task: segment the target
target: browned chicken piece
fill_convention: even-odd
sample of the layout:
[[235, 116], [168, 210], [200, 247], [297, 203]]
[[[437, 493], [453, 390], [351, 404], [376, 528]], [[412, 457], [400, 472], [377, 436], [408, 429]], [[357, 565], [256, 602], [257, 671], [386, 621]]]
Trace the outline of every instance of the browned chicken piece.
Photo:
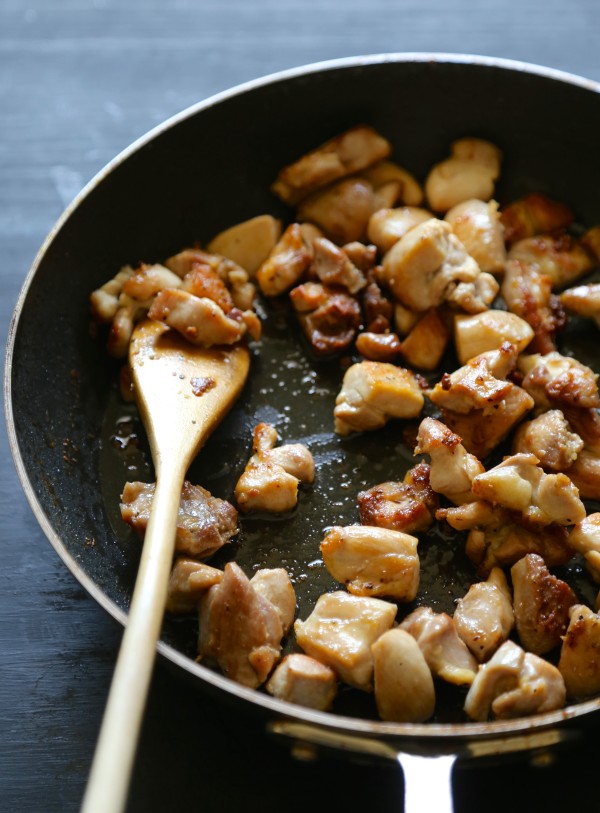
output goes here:
[[441, 421], [427, 417], [421, 422], [417, 436], [417, 444], [414, 450], [414, 454], [428, 454], [431, 460], [429, 480], [432, 489], [437, 493], [442, 494], [457, 505], [474, 500], [472, 484], [475, 477], [485, 471], [480, 461], [473, 455], [468, 453], [461, 442], [461, 438], [446, 427]]
[[253, 435], [253, 453], [243, 473], [237, 482], [234, 493], [239, 509], [246, 513], [252, 511], [263, 511], [271, 513], [281, 513], [291, 510], [297, 504], [298, 486], [300, 481], [310, 483], [314, 481], [314, 461], [308, 449], [302, 444], [289, 444], [275, 448], [278, 437], [275, 428], [265, 423], [260, 423], [255, 427]]
[[287, 571], [283, 568], [264, 568], [256, 571], [250, 582], [255, 591], [271, 602], [277, 611], [281, 622], [284, 636], [288, 633], [292, 626], [294, 619], [296, 607], [296, 598], [294, 589]]
[[594, 320], [595, 324], [600, 328], [600, 283], [589, 283], [565, 290], [560, 295], [560, 302], [567, 312], [574, 315]]
[[344, 585], [353, 596], [386, 597], [403, 602], [412, 601], [416, 596], [419, 584], [420, 566], [417, 550], [418, 539], [406, 533], [385, 528], [362, 525], [352, 525], [343, 527], [336, 526], [330, 529], [320, 544], [324, 564], [332, 577]]
[[313, 245], [314, 249], [314, 256], [312, 264], [312, 269], [320, 281], [327, 286], [339, 286], [348, 290], [350, 294], [355, 294], [366, 286], [367, 280], [363, 273], [350, 259], [345, 249], [337, 246], [325, 238], [316, 238]]
[[[227, 501], [212, 496], [208, 490], [185, 481], [183, 486], [177, 524], [175, 543], [175, 550], [197, 558], [206, 559], [215, 553], [238, 533], [236, 509]], [[156, 485], [137, 482], [127, 482], [123, 490], [120, 507], [123, 520], [133, 527], [138, 534], [143, 538], [148, 523]]]
[[521, 453], [504, 458], [500, 464], [475, 477], [472, 484], [474, 497], [519, 513], [528, 524], [548, 525], [552, 523], [565, 526], [572, 525], [582, 520], [586, 515], [586, 510], [578, 495], [578, 491], [565, 473], [548, 474], [538, 465], [539, 461], [534, 455]]
[[561, 410], [554, 409], [543, 413], [532, 420], [521, 424], [516, 430], [513, 441], [513, 453], [523, 453], [535, 455], [544, 471], [557, 472], [569, 470], [583, 448], [584, 443], [580, 436], [572, 431]]
[[384, 159], [362, 170], [360, 174], [372, 183], [376, 189], [395, 183], [399, 188], [395, 199], [408, 206], [415, 207], [420, 205], [423, 199], [423, 190], [415, 177], [404, 168], [389, 160]]
[[511, 571], [514, 595], [514, 610], [516, 627], [521, 644], [527, 650], [539, 655], [549, 652], [559, 645], [567, 627], [570, 607], [577, 602], [577, 597], [568, 584], [552, 575], [540, 556], [530, 553], [513, 565]]
[[397, 334], [393, 333], [371, 332], [364, 331], [357, 336], [355, 345], [357, 352], [369, 361], [389, 363], [394, 363], [402, 356], [402, 344]]
[[227, 314], [211, 299], [204, 297], [200, 298], [180, 289], [163, 289], [155, 299], [148, 313], [149, 318], [163, 322], [183, 335], [193, 345], [207, 347], [223, 344], [232, 344], [240, 340], [246, 332], [247, 328], [240, 311], [234, 310]]
[[336, 399], [336, 405], [334, 409], [335, 432], [341, 435], [347, 435], [353, 432], [368, 431], [380, 428], [391, 419], [404, 419], [418, 417], [424, 405], [424, 397], [417, 379], [411, 371], [382, 362], [363, 361], [350, 366], [344, 376], [342, 387]]
[[415, 206], [404, 206], [396, 208], [382, 208], [375, 212], [370, 218], [367, 229], [367, 235], [369, 240], [376, 245], [380, 252], [384, 254], [392, 248], [410, 229], [432, 218], [433, 214], [429, 211]]
[[358, 494], [358, 505], [361, 524], [410, 533], [427, 530], [433, 523], [435, 512], [439, 505], [438, 499], [430, 484], [430, 466], [424, 463], [420, 463], [406, 472], [403, 482], [384, 482]]
[[371, 215], [385, 204], [369, 181], [360, 177], [353, 177], [341, 181], [304, 199], [300, 204], [297, 211], [297, 218], [317, 225], [327, 237], [339, 244], [360, 240], [365, 236], [368, 223]]
[[124, 282], [122, 292], [126, 296], [138, 301], [145, 303], [150, 300], [164, 288], [178, 288], [181, 284], [181, 279], [166, 267], [159, 264], [149, 265], [145, 264], [141, 264], [128, 279]]
[[266, 260], [262, 264], [256, 274], [256, 280], [263, 294], [270, 297], [281, 295], [298, 283], [310, 265], [313, 255], [312, 247], [308, 247], [304, 239], [299, 223], [293, 223], [286, 229]]
[[563, 642], [558, 667], [565, 682], [568, 696], [579, 699], [591, 696], [600, 692], [600, 616], [583, 604], [575, 604], [570, 611], [570, 621]]
[[364, 326], [366, 331], [376, 333], [384, 333], [390, 329], [394, 320], [394, 305], [382, 289], [372, 273], [370, 274], [368, 283], [361, 293], [361, 299], [365, 315]]
[[389, 156], [391, 149], [390, 143], [370, 127], [363, 125], [354, 127], [326, 142], [316, 149], [309, 152], [293, 163], [282, 169], [272, 187], [273, 191], [286, 203], [294, 205], [310, 193], [344, 177], [364, 169]]
[[494, 195], [494, 181], [499, 177], [502, 155], [500, 150], [491, 143], [482, 139], [466, 138], [453, 143], [451, 147], [451, 156], [431, 169], [425, 183], [426, 197], [432, 209], [443, 212], [462, 202], [472, 199], [487, 201]]
[[598, 377], [591, 369], [571, 357], [564, 356], [555, 351], [545, 355], [520, 356], [519, 369], [524, 376], [522, 386], [533, 398], [538, 409], [545, 410], [556, 408], [562, 409], [566, 416], [568, 409], [596, 409], [600, 407], [597, 381]]
[[110, 327], [107, 342], [107, 349], [109, 354], [115, 358], [125, 358], [128, 353], [129, 344], [134, 327], [136, 323], [145, 317], [148, 312], [148, 303], [135, 303], [133, 300], [131, 304], [120, 305], [114, 317]]
[[357, 299], [344, 290], [332, 288], [313, 282], [306, 282], [294, 288], [290, 293], [290, 298], [300, 324], [313, 352], [319, 357], [341, 352], [349, 348], [353, 341], [361, 324], [361, 310]]
[[593, 579], [600, 584], [600, 512], [595, 512], [590, 514], [573, 528], [569, 537], [569, 544], [574, 550], [583, 555], [587, 567]]
[[597, 452], [584, 447], [568, 470], [568, 475], [570, 479], [577, 488], [582, 499], [600, 500], [600, 457]]
[[435, 613], [430, 607], [419, 607], [407, 616], [400, 624], [400, 628], [413, 636], [417, 642], [433, 675], [447, 682], [457, 685], [471, 685], [478, 669], [478, 664], [463, 640], [459, 637], [452, 618], [447, 613]]
[[540, 275], [551, 277], [553, 289], [566, 287], [594, 268], [595, 259], [589, 250], [584, 244], [567, 234], [555, 235], [540, 235], [518, 241], [511, 247], [507, 259], [519, 262], [523, 265], [533, 265]]
[[527, 653], [520, 647], [511, 641], [506, 641], [497, 651], [488, 662], [481, 667], [466, 697], [464, 708], [466, 713], [474, 721], [485, 722], [491, 714], [498, 719], [508, 719], [556, 710], [564, 706], [566, 698], [565, 684], [558, 669], [543, 659], [531, 653]]
[[498, 204], [494, 200], [487, 202], [476, 199], [471, 199], [458, 204], [450, 209], [446, 214], [445, 219], [451, 226], [453, 231], [465, 248], [468, 254], [473, 257], [482, 271], [493, 273], [503, 272], [506, 259], [506, 250], [504, 240], [504, 231], [498, 210]]
[[358, 241], [353, 241], [342, 246], [343, 251], [356, 268], [370, 277], [376, 265], [377, 261], [377, 249], [375, 245], [365, 243]]
[[499, 289], [498, 282], [489, 274], [482, 272], [473, 258], [468, 255], [448, 223], [432, 218], [409, 230], [386, 254], [383, 261], [383, 279], [398, 300], [412, 311], [421, 312], [446, 302], [469, 313], [476, 313], [488, 308]]
[[208, 244], [207, 249], [210, 253], [224, 257], [242, 267], [249, 275], [253, 276], [272, 251], [281, 234], [281, 222], [270, 215], [265, 214], [254, 217], [230, 227], [216, 235]]
[[200, 626], [198, 652], [200, 659], [216, 662], [224, 675], [245, 686], [256, 688], [264, 683], [280, 656], [283, 631], [278, 611], [273, 604], [256, 590], [238, 565], [233, 562], [226, 564], [222, 581], [211, 588], [200, 600]]
[[508, 637], [514, 625], [514, 617], [511, 592], [503, 571], [498, 567], [493, 567], [487, 580], [472, 584], [465, 596], [459, 600], [453, 618], [455, 627], [458, 634], [478, 661], [483, 662], [488, 660], [491, 656]]
[[306, 707], [322, 711], [326, 711], [330, 709], [337, 694], [337, 676], [333, 669], [307, 655], [300, 653], [294, 653], [284, 657], [274, 670], [266, 685], [267, 691], [275, 698]]
[[438, 308], [432, 308], [423, 315], [410, 331], [401, 344], [401, 353], [407, 363], [413, 367], [426, 371], [433, 371], [438, 367], [449, 342], [450, 336], [450, 331]]
[[165, 611], [175, 614], [190, 613], [196, 611], [201, 597], [208, 589], [222, 580], [223, 572], [202, 562], [181, 556], [175, 560], [169, 580]]
[[235, 306], [231, 294], [222, 278], [209, 264], [199, 263], [194, 263], [191, 269], [185, 276], [181, 284], [181, 289], [197, 297], [210, 299], [227, 315]]
[[574, 219], [574, 215], [568, 206], [537, 193], [532, 193], [505, 206], [501, 213], [501, 220], [504, 227], [506, 243], [511, 244], [522, 239], [564, 228], [570, 225]]
[[540, 273], [535, 265], [512, 259], [506, 263], [505, 275], [501, 287], [501, 293], [509, 310], [525, 320], [533, 329], [533, 337], [529, 348], [530, 352], [549, 353], [556, 349], [555, 337], [558, 331], [564, 327], [566, 319], [561, 301], [552, 291], [553, 282], [550, 276]]
[[124, 283], [134, 274], [134, 270], [129, 266], [123, 266], [113, 278], [94, 291], [90, 296], [90, 307], [93, 320], [100, 324], [109, 324], [114, 318], [119, 308], [119, 298], [122, 292]]
[[184, 286], [189, 292], [199, 296], [205, 295], [213, 299], [226, 311], [230, 309], [231, 305], [221, 301], [220, 296], [223, 292], [223, 288], [219, 288], [219, 295], [215, 297], [216, 289], [212, 286], [212, 293], [197, 293], [195, 286], [203, 282], [202, 277], [197, 271], [212, 271], [211, 279], [216, 275], [226, 287], [227, 295], [231, 298], [233, 305], [243, 311], [251, 309], [253, 304], [256, 291], [256, 286], [250, 281], [248, 272], [234, 261], [220, 255], [210, 253], [197, 248], [188, 248], [171, 257], [165, 261], [165, 265], [178, 276], [182, 279], [189, 278]]
[[374, 666], [374, 692], [379, 716], [385, 721], [418, 723], [427, 720], [433, 715], [435, 708], [435, 689], [431, 672], [421, 651], [413, 636], [401, 629], [396, 628], [383, 633], [371, 647]]
[[454, 334], [456, 350], [459, 361], [464, 365], [472, 359], [482, 354], [499, 348], [506, 342], [515, 346], [518, 352], [522, 352], [530, 343], [534, 335], [532, 327], [523, 319], [513, 313], [492, 309], [477, 314], [465, 315], [458, 315], [454, 317]]
[[373, 658], [370, 647], [383, 633], [392, 627], [396, 613], [396, 605], [380, 599], [354, 596], [341, 591], [321, 595], [306, 621], [296, 620], [294, 628], [298, 645], [309, 655], [334, 669], [343, 681], [359, 689], [370, 691], [373, 685]]

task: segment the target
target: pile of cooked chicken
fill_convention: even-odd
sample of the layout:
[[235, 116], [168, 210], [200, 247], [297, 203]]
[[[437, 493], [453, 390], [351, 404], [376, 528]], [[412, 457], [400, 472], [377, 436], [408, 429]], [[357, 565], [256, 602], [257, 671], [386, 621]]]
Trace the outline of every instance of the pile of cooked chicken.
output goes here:
[[[199, 612], [198, 657], [247, 687], [264, 687], [275, 697], [325, 711], [333, 705], [340, 683], [374, 694], [379, 716], [386, 721], [419, 722], [435, 716], [436, 687], [441, 680], [466, 689], [464, 709], [468, 719], [509, 718], [552, 710], [600, 692], [600, 592], [594, 608], [584, 605], [571, 586], [550, 571], [580, 555], [592, 580], [600, 584], [600, 513], [587, 514], [583, 499], [600, 500], [600, 401], [596, 373], [573, 357], [560, 354], [556, 339], [572, 314], [600, 324], [600, 283], [578, 284], [600, 264], [600, 225], [585, 231], [565, 204], [535, 193], [501, 207], [493, 198], [503, 155], [488, 141], [470, 137], [452, 143], [449, 157], [431, 169], [423, 186], [405, 169], [390, 160], [391, 144], [370, 127], [357, 125], [281, 170], [272, 191], [296, 212], [287, 228], [270, 215], [261, 215], [218, 234], [204, 249], [190, 247], [161, 264], [125, 268], [91, 296], [94, 320], [109, 325], [109, 352], [124, 357], [134, 323], [145, 316], [160, 320], [201, 346], [260, 338], [260, 322], [252, 309], [257, 287], [265, 298], [288, 298], [311, 352], [319, 358], [339, 354], [349, 360], [331, 419], [338, 436], [377, 430], [392, 420], [413, 422], [415, 463], [401, 482], [380, 482], [357, 495], [357, 524], [329, 528], [319, 545], [324, 564], [341, 589], [320, 596], [308, 618], [297, 620], [294, 587], [285, 568], [260, 569], [250, 579], [234, 561], [219, 570], [204, 561], [238, 534], [238, 512], [286, 513], [296, 506], [300, 485], [315, 480], [312, 452], [301, 444], [279, 444], [275, 428], [262, 422], [254, 430], [252, 454], [234, 490], [235, 507], [190, 483], [184, 484], [167, 610], [174, 613]], [[476, 580], [449, 616], [422, 604], [406, 615], [401, 605], [419, 603], [419, 536], [437, 522], [463, 533]], [[143, 535], [148, 520], [154, 485], [127, 483], [122, 496], [122, 517]], [[282, 641], [293, 632], [298, 650], [282, 658]], [[450, 357], [458, 367], [437, 373]]]

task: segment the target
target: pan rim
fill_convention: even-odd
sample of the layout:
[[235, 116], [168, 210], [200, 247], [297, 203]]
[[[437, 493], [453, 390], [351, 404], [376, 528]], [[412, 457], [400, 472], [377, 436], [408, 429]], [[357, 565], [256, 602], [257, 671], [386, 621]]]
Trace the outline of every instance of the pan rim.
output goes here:
[[[55, 238], [78, 207], [114, 170], [161, 134], [203, 111], [230, 99], [262, 87], [317, 73], [391, 63], [424, 63], [477, 65], [538, 76], [573, 85], [600, 95], [600, 83], [568, 72], [531, 63], [499, 57], [439, 52], [391, 52], [325, 60], [279, 71], [242, 83], [195, 103], [165, 120], [135, 140], [105, 165], [83, 188], [66, 208], [45, 237], [32, 263], [21, 288], [9, 326], [5, 358], [4, 381], [5, 418], [10, 450], [23, 490], [38, 524], [62, 561], [88, 594], [123, 627], [127, 624], [127, 614], [110, 599], [85, 572], [67, 549], [38, 501], [21, 454], [15, 425], [12, 401], [12, 372], [15, 343], [24, 304], [36, 273]], [[464, 741], [469, 739], [521, 734], [554, 726], [567, 720], [573, 720], [600, 709], [600, 698], [591, 699], [560, 710], [510, 721], [494, 721], [483, 723], [390, 723], [311, 710], [247, 688], [195, 662], [164, 642], [159, 640], [157, 647], [159, 654], [184, 671], [237, 699], [263, 708], [275, 716], [301, 721], [320, 728], [389, 739]]]

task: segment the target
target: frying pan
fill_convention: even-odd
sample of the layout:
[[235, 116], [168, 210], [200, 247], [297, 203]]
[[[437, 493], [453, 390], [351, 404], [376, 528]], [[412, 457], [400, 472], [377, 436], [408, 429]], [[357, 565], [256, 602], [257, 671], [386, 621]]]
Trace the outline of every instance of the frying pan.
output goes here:
[[[123, 264], [158, 261], [241, 220], [267, 211], [288, 221], [292, 215], [268, 190], [279, 169], [306, 151], [356, 123], [370, 123], [393, 143], [393, 157], [422, 179], [431, 165], [447, 155], [449, 142], [466, 134], [490, 139], [504, 151], [504, 171], [495, 195], [502, 203], [534, 190], [570, 203], [579, 221], [590, 226], [600, 222], [598, 135], [600, 120], [600, 85], [548, 69], [503, 60], [452, 55], [386, 54], [318, 64], [251, 82], [192, 107], [149, 133], [110, 163], [77, 197], [45, 240], [23, 287], [10, 328], [5, 379], [7, 421], [12, 452], [25, 492], [43, 530], [71, 572], [102, 606], [124, 625], [139, 556], [139, 544], [119, 517], [119, 495], [126, 480], [152, 480], [150, 457], [135, 408], [120, 401], [117, 388], [118, 365], [106, 356], [103, 338], [90, 335], [88, 296]], [[356, 492], [383, 480], [400, 479], [411, 462], [399, 423], [365, 437], [339, 438], [332, 433], [332, 407], [343, 373], [339, 362], [312, 359], [284, 302], [264, 306], [265, 337], [253, 351], [252, 374], [241, 398], [194, 463], [188, 477], [219, 496], [229, 497], [248, 457], [253, 426], [260, 421], [273, 422], [284, 442], [306, 442], [317, 460], [317, 483], [302, 492], [297, 510], [283, 519], [243, 518], [241, 535], [216, 564], [235, 558], [248, 574], [257, 566], [286, 566], [296, 584], [299, 617], [306, 618], [319, 594], [335, 586], [318, 557], [324, 527], [356, 521]], [[263, 714], [270, 732], [291, 741], [302, 754], [332, 748], [368, 758], [397, 760], [406, 772], [406, 809], [451, 808], [451, 773], [455, 760], [547, 749], [575, 737], [582, 725], [597, 724], [600, 700], [594, 699], [555, 712], [507, 722], [465, 723], [460, 690], [439, 689], [437, 717], [429, 724], [394, 724], [377, 721], [372, 697], [343, 689], [333, 714], [310, 711], [245, 688], [195, 662], [196, 621], [166, 618], [158, 650], [183, 674], [220, 699]], [[456, 537], [437, 529], [421, 538], [422, 584], [418, 600], [448, 613], [476, 576]], [[588, 328], [575, 324], [563, 342], [594, 367], [596, 340]], [[575, 565], [568, 574], [583, 601], [592, 602], [592, 586]]]

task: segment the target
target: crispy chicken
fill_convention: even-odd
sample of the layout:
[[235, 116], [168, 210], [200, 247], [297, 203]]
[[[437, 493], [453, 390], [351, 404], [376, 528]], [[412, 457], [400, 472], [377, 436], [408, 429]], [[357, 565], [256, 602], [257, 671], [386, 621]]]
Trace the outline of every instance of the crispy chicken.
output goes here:
[[500, 567], [493, 567], [487, 580], [472, 584], [465, 596], [459, 600], [453, 617], [456, 631], [479, 662], [487, 661], [491, 656], [508, 637], [514, 625], [514, 617], [511, 593], [505, 575]]
[[266, 260], [262, 264], [256, 274], [256, 280], [263, 294], [270, 297], [279, 296], [291, 288], [301, 280], [310, 265], [313, 255], [312, 248], [306, 244], [299, 224], [293, 223], [286, 229]]
[[403, 482], [388, 482], [382, 483], [358, 494], [358, 504], [360, 520], [362, 524], [409, 533], [426, 530], [433, 524], [435, 512], [439, 505], [438, 499], [430, 484], [430, 466], [423, 462], [407, 471]]
[[165, 610], [174, 614], [189, 613], [197, 610], [199, 600], [208, 589], [222, 580], [223, 572], [202, 562], [181, 556], [176, 559], [169, 578], [168, 591]]
[[567, 234], [557, 235], [540, 235], [520, 240], [511, 247], [508, 256], [509, 261], [516, 261], [526, 266], [533, 266], [541, 276], [547, 276], [551, 279], [553, 289], [558, 289], [571, 284], [593, 268], [595, 259], [586, 245]]
[[584, 443], [580, 436], [572, 431], [561, 410], [553, 409], [543, 413], [532, 420], [521, 424], [516, 430], [513, 441], [513, 450], [515, 454], [523, 453], [533, 455], [538, 459], [541, 467], [546, 471], [555, 472], [565, 471], [570, 468], [583, 448]]
[[506, 252], [504, 240], [504, 231], [498, 210], [498, 204], [494, 201], [485, 202], [478, 199], [470, 199], [458, 204], [450, 209], [446, 214], [445, 219], [451, 226], [453, 231], [465, 248], [467, 252], [477, 263], [482, 271], [492, 273], [503, 272], [506, 260]]
[[568, 696], [575, 698], [583, 698], [600, 692], [600, 616], [581, 603], [571, 607], [569, 624], [563, 641], [558, 668], [564, 679]]
[[549, 233], [558, 229], [563, 229], [571, 224], [574, 219], [574, 215], [570, 208], [561, 202], [555, 201], [539, 193], [532, 193], [505, 206], [501, 213], [501, 220], [504, 227], [506, 243], [511, 244], [525, 238], [533, 237], [538, 234]]
[[290, 299], [301, 327], [312, 350], [319, 357], [341, 352], [349, 348], [353, 341], [361, 324], [361, 310], [358, 300], [343, 289], [329, 287], [319, 283], [310, 281], [300, 284], [291, 290]]

